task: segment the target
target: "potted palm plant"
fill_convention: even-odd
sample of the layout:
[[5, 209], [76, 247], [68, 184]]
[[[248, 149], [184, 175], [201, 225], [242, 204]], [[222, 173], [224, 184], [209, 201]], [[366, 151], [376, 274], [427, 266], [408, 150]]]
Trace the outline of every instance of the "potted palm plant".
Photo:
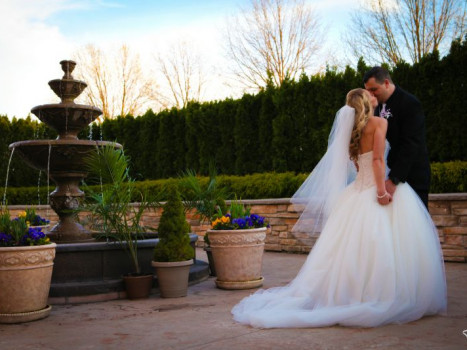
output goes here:
[[[192, 170], [188, 170], [183, 173], [180, 178], [180, 185], [183, 189], [183, 196], [184, 204], [187, 210], [194, 210], [199, 218], [201, 225], [206, 224], [208, 227], [219, 210], [226, 212], [227, 209], [225, 201], [227, 194], [226, 190], [218, 186], [217, 176], [214, 165], [210, 164], [209, 171], [209, 178], [206, 184], [202, 183], [200, 177]], [[209, 264], [210, 276], [216, 276], [216, 270], [209, 239], [207, 232], [204, 233], [204, 246], [203, 248], [207, 255]]]
[[51, 280], [56, 244], [51, 242], [47, 236], [43, 233], [41, 228], [30, 227], [23, 216], [11, 220], [8, 208], [2, 208], [0, 212], [0, 323], [17, 323], [37, 320], [48, 316], [52, 307], [47, 303]]
[[156, 246], [154, 252], [154, 260], [152, 263], [156, 271], [160, 292], [162, 297], [181, 297], [187, 295], [188, 283], [190, 267], [193, 263], [194, 250], [190, 243], [189, 233], [190, 227], [186, 220], [182, 201], [176, 187], [173, 185], [168, 188], [168, 196], [167, 201], [164, 205], [158, 229], [159, 242]]
[[[123, 276], [127, 298], [132, 299], [145, 298], [149, 296], [153, 281], [153, 274], [142, 273], [138, 258], [138, 240], [143, 239], [147, 229], [141, 222], [142, 216], [145, 210], [157, 207], [158, 203], [148, 199], [144, 193], [138, 192], [133, 179], [129, 176], [129, 161], [122, 150], [107, 145], [87, 157], [84, 164], [89, 173], [88, 178], [97, 178], [101, 182], [100, 191], [94, 191], [91, 187], [85, 186], [88, 199], [81, 209], [91, 212], [92, 229], [97, 230], [96, 238], [100, 239], [104, 238], [112, 243], [117, 243], [123, 248], [129, 257], [132, 268], [132, 272]], [[136, 194], [139, 198], [139, 206], [132, 205], [132, 199]]]
[[237, 200], [233, 200], [230, 205], [229, 212], [225, 214], [220, 210], [212, 222], [212, 227], [207, 232], [209, 239], [216, 268], [217, 277], [216, 282], [217, 287], [223, 289], [244, 289], [255, 288], [261, 286], [264, 280], [262, 276], [262, 261], [267, 228], [268, 224], [262, 216], [251, 214], [249, 209]]

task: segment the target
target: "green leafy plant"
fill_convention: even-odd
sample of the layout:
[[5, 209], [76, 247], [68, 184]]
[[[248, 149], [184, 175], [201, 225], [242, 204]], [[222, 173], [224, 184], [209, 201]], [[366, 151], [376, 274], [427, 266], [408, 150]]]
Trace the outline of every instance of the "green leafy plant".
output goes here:
[[179, 194], [175, 186], [170, 186], [168, 190], [168, 199], [164, 206], [158, 229], [159, 242], [156, 246], [154, 252], [154, 260], [160, 262], [171, 262], [188, 260], [194, 258], [194, 250], [190, 243], [189, 233], [190, 227], [185, 217], [184, 208]]
[[[145, 210], [153, 209], [159, 205], [157, 201], [148, 199], [144, 193], [138, 191], [133, 180], [129, 174], [129, 160], [121, 150], [115, 149], [113, 145], [100, 148], [85, 159], [85, 166], [91, 179], [99, 179], [102, 184], [97, 191], [87, 187], [88, 199], [81, 209], [91, 212], [92, 228], [98, 231], [97, 237], [116, 240], [129, 255], [135, 275], [141, 273], [138, 259], [138, 239], [144, 238], [144, 234], [149, 229], [141, 224], [141, 219]], [[139, 199], [139, 206], [132, 205], [132, 199], [136, 194]]]
[[218, 210], [226, 210], [225, 198], [227, 197], [227, 192], [225, 188], [219, 187], [214, 166], [210, 164], [210, 174], [206, 185], [196, 174], [194, 170], [188, 170], [183, 173], [180, 178], [180, 185], [184, 192], [184, 202], [187, 209], [194, 209], [199, 216], [201, 221], [205, 221], [210, 222], [213, 217], [217, 214]]

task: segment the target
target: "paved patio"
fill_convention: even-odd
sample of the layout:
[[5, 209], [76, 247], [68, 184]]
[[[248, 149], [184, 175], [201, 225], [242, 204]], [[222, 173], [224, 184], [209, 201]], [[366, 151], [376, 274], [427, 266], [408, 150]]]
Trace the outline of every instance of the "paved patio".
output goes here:
[[[189, 288], [189, 294], [186, 298], [163, 299], [156, 295], [144, 300], [119, 300], [88, 304], [70, 305], [55, 305], [48, 319], [16, 325], [0, 325], [0, 350], [57, 349], [134, 349], [154, 349], [161, 350], [176, 349], [215, 350], [224, 349], [257, 350], [286, 349], [445, 349], [467, 349], [467, 337], [462, 332], [467, 329], [467, 264], [447, 263], [446, 268], [448, 287], [448, 317], [429, 317], [404, 325], [391, 325], [373, 329], [334, 327], [307, 329], [279, 329], [261, 330], [237, 324], [231, 319], [230, 310], [239, 300], [253, 291], [224, 291], [216, 288], [212, 277]], [[295, 276], [307, 255], [265, 252], [263, 272], [266, 288], [285, 284]], [[207, 261], [204, 251], [197, 249], [198, 258]]]

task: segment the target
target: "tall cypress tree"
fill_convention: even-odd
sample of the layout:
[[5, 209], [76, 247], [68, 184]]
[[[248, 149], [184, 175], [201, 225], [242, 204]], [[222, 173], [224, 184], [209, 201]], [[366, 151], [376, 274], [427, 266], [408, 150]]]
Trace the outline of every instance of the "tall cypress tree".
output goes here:
[[259, 161], [261, 156], [258, 151], [260, 149], [259, 145], [258, 130], [259, 126], [258, 117], [260, 105], [260, 101], [258, 97], [253, 95], [245, 94], [241, 99], [235, 118], [234, 135], [236, 154], [235, 170], [237, 174], [242, 175], [257, 172]]
[[235, 174], [236, 152], [236, 148], [234, 134], [235, 125], [236, 121], [235, 118], [239, 104], [239, 100], [228, 99], [218, 102], [218, 116], [217, 114], [218, 132], [219, 146], [215, 151], [216, 154], [215, 161], [218, 173], [227, 174]]
[[199, 170], [199, 152], [198, 137], [201, 137], [200, 133], [199, 116], [199, 110], [200, 106], [199, 103], [190, 103], [185, 110], [185, 142], [187, 150], [185, 156], [185, 160], [186, 168], [190, 169]]
[[273, 171], [273, 164], [272, 160], [273, 156], [272, 142], [273, 128], [273, 122], [278, 113], [277, 109], [273, 101], [273, 97], [276, 92], [276, 88], [271, 84], [257, 95], [260, 99], [261, 105], [259, 112], [259, 126], [258, 130], [259, 146], [259, 153], [261, 156], [259, 162], [257, 171], [262, 172]]

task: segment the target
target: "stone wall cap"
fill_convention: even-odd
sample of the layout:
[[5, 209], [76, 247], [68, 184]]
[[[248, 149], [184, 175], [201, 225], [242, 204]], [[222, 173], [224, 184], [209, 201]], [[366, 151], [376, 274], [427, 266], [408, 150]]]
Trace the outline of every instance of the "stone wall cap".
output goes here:
[[[240, 203], [249, 204], [253, 205], [254, 204], [290, 204], [290, 198], [273, 198], [271, 199], [247, 199], [239, 200]], [[230, 200], [226, 200], [226, 203], [229, 204], [233, 201]]]
[[433, 194], [429, 194], [429, 200], [438, 201], [447, 201], [445, 200], [454, 201], [460, 201], [467, 200], [467, 193], [463, 192], [465, 193], [445, 193]]
[[[429, 201], [462, 201], [467, 200], [467, 191], [462, 193], [429, 193]], [[238, 201], [241, 203], [255, 205], [280, 204], [291, 204], [291, 198], [271, 198], [267, 199], [244, 199]], [[9, 205], [8, 208], [11, 209], [21, 209], [31, 207], [35, 208], [36, 210], [41, 209], [49, 209], [50, 207], [48, 204], [42, 205]], [[132, 203], [131, 206], [138, 206], [140, 203]], [[227, 199], [225, 203], [229, 204], [233, 201]], [[162, 205], [166, 202], [161, 202]]]

